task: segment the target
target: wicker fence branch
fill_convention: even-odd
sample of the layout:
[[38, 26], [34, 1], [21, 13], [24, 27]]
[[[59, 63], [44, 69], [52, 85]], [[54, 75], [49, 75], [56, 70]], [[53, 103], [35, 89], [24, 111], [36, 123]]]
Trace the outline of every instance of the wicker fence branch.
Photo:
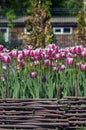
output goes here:
[[40, 130], [38, 129], [42, 130], [46, 129], [47, 130], [53, 128], [51, 129], [66, 128], [75, 128], [86, 127], [86, 97], [64, 97], [66, 98], [59, 99], [53, 98], [55, 99], [0, 99], [0, 127], [2, 130], [9, 129], [29, 129], [31, 130], [33, 129]]

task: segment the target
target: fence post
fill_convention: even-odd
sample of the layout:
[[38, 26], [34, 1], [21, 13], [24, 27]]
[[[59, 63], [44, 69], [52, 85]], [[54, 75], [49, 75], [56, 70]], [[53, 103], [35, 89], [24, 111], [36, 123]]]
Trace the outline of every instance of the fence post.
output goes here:
[[60, 99], [61, 97], [61, 87], [62, 86], [58, 85], [57, 94], [57, 99]]
[[7, 98], [7, 94], [8, 84], [6, 83], [4, 87], [4, 98]]
[[78, 89], [77, 82], [75, 82], [74, 87], [74, 94], [77, 98], [78, 94]]

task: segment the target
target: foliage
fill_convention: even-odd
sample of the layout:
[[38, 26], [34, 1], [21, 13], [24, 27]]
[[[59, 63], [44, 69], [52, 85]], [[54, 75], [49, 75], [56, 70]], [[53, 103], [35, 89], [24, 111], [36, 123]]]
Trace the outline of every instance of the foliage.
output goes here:
[[25, 8], [29, 6], [30, 2], [30, 0], [2, 0], [1, 2], [0, 0], [0, 5], [2, 9], [6, 9], [7, 8], [12, 9]]
[[73, 9], [77, 8], [75, 9], [80, 8], [82, 7], [82, 2], [84, 1], [80, 0], [79, 1], [77, 0], [51, 0], [52, 2], [52, 7], [59, 8], [75, 8]]
[[0, 44], [4, 45], [5, 47], [5, 40], [3, 35], [0, 31]]
[[14, 25], [13, 21], [16, 17], [16, 16], [13, 9], [10, 9], [6, 14], [6, 18], [9, 20], [8, 27], [11, 27], [11, 29]]
[[84, 45], [85, 45], [86, 39], [86, 25], [85, 18], [85, 14], [84, 10], [81, 10], [78, 14], [78, 38], [80, 43]]
[[17, 49], [21, 49], [22, 47], [22, 40], [15, 39], [11, 39], [10, 41], [6, 43], [6, 45], [7, 49], [11, 50], [15, 48]]
[[[17, 9], [18, 8], [27, 8], [30, 4], [31, 1], [35, 1], [33, 0], [2, 0], [1, 2], [0, 0], [0, 4], [2, 8], [7, 8], [5, 7], [9, 8], [13, 8], [11, 9], [15, 8]], [[51, 7], [59, 7], [72, 8], [81, 8], [82, 2], [84, 0], [78, 0], [80, 1], [76, 0], [51, 0], [52, 4]], [[44, 1], [48, 2], [50, 0], [40, 0], [42, 2], [46, 2]]]
[[76, 9], [79, 8], [83, 7], [82, 6], [82, 2], [84, 1], [80, 0], [79, 1], [77, 0], [64, 0], [64, 2], [62, 4], [63, 7]]
[[44, 2], [36, 0], [33, 2], [31, 2], [31, 5], [29, 9], [28, 7], [28, 14], [29, 12], [30, 16], [28, 16], [28, 18], [26, 22], [27, 22], [27, 26], [26, 26], [30, 33], [30, 34], [26, 36], [27, 35], [23, 35], [23, 37], [27, 42], [28, 40], [28, 44], [32, 45], [34, 48], [39, 47], [45, 47], [45, 43], [48, 44], [52, 42], [52, 40], [53, 34], [51, 25], [50, 20], [50, 11], [49, 11], [51, 3], [50, 4], [50, 0], [48, 1], [42, 1]]
[[[82, 128], [84, 127], [81, 128], [77, 129], [79, 128], [74, 129], [74, 130], [86, 130], [86, 128]], [[68, 129], [64, 129], [64, 130], [68, 130]], [[73, 129], [71, 129], [69, 130], [73, 130]], [[59, 130], [60, 130], [60, 129], [59, 128]]]

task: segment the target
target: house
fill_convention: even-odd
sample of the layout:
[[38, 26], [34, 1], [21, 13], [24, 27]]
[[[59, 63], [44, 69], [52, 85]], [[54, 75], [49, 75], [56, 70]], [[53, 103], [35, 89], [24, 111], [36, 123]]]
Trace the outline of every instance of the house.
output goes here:
[[[65, 16], [52, 16], [50, 20], [52, 25], [54, 35], [55, 35], [57, 40], [57, 44], [60, 46], [69, 46], [74, 45], [77, 41], [75, 35], [76, 35], [77, 27], [77, 19], [74, 15], [73, 17], [67, 16], [63, 17]], [[25, 21], [27, 20], [27, 16], [23, 17], [24, 16], [18, 16], [14, 21], [13, 19], [14, 26], [13, 28], [9, 28], [8, 25], [9, 21], [5, 18], [1, 16], [0, 19], [0, 31], [3, 35], [5, 40], [5, 42], [10, 42], [8, 41], [15, 39], [13, 40], [18, 39], [19, 41], [21, 33], [27, 34], [28, 36], [29, 32], [25, 26], [26, 25]]]
[[51, 20], [52, 25], [53, 29], [53, 32], [56, 37], [57, 41], [58, 41], [58, 45], [60, 46], [64, 46], [62, 47], [66, 46], [70, 46], [76, 44], [77, 41], [78, 43], [77, 38], [76, 36], [75, 36], [77, 32], [77, 18], [75, 17], [52, 17]]

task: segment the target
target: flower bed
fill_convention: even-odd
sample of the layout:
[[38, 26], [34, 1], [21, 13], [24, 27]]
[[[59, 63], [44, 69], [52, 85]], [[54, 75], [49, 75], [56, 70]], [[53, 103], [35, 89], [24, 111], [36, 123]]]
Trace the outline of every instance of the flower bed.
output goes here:
[[86, 75], [86, 48], [80, 45], [81, 46], [68, 47], [64, 48], [60, 48], [54, 44], [50, 44], [43, 49], [41, 48], [33, 49], [32, 46], [27, 46], [25, 49], [21, 50], [14, 49], [10, 51], [5, 48], [1, 45], [0, 46], [0, 98], [3, 98], [4, 96], [12, 98], [53, 98], [57, 97], [57, 94], [58, 86], [61, 86], [61, 96], [64, 97], [62, 96], [74, 95], [74, 90], [75, 84], [77, 85], [78, 89], [78, 95], [81, 96], [86, 96], [86, 79], [85, 81]]

